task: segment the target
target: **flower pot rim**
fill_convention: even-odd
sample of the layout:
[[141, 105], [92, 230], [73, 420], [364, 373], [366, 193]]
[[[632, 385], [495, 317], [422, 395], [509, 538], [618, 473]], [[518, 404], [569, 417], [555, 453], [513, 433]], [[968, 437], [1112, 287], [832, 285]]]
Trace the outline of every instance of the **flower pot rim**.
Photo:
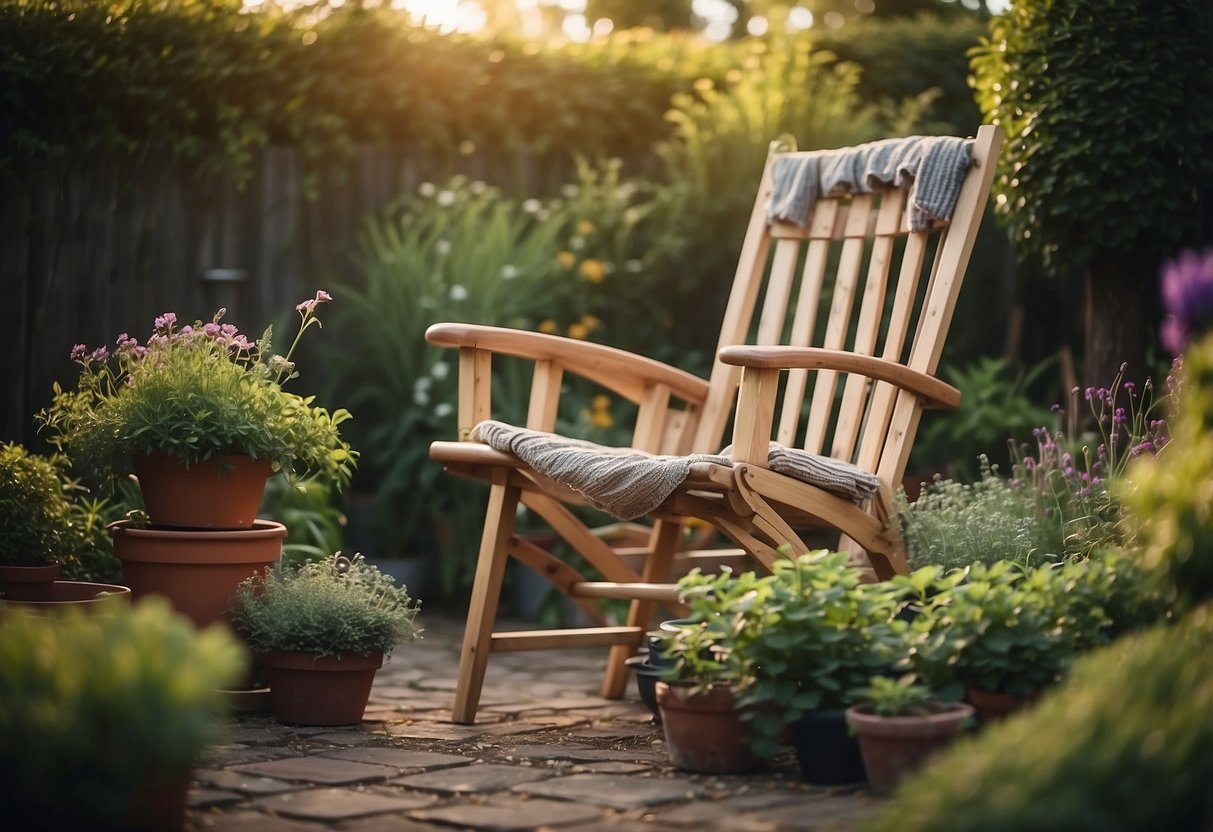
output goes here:
[[381, 668], [384, 663], [385, 651], [374, 651], [369, 655], [346, 652], [322, 656], [315, 651], [293, 650], [271, 650], [257, 653], [257, 658], [265, 665], [294, 670], [347, 671], [357, 671]]
[[973, 715], [975, 711], [972, 705], [964, 702], [948, 702], [933, 700], [926, 706], [933, 709], [930, 713], [905, 715], [887, 716], [875, 714], [872, 710], [872, 706], [867, 704], [852, 705], [845, 710], [847, 720], [854, 728], [861, 724], [867, 725], [880, 724], [892, 726], [931, 723], [946, 723], [958, 719], [962, 720]]
[[192, 529], [150, 525], [142, 527], [133, 526], [131, 520], [121, 520], [110, 523], [107, 528], [112, 536], [122, 535], [137, 539], [153, 539], [192, 540], [212, 542], [230, 540], [242, 540], [279, 537], [285, 537], [288, 529], [280, 522], [258, 518], [254, 522], [252, 527], [247, 529]]

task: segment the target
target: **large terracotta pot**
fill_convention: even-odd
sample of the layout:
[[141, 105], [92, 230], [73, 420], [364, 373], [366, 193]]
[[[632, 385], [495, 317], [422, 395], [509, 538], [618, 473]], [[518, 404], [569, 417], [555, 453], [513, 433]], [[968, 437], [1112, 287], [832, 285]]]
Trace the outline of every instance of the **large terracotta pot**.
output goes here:
[[52, 590], [52, 586], [60, 574], [60, 566], [56, 563], [44, 566], [0, 566], [0, 600], [11, 601], [49, 600]]
[[17, 609], [35, 613], [46, 612], [71, 607], [89, 612], [103, 612], [118, 604], [130, 605], [131, 601], [131, 590], [125, 586], [99, 583], [67, 581], [54, 581], [49, 584], [49, 589], [41, 598], [20, 600], [9, 598], [0, 598], [0, 609]]
[[236, 531], [205, 531], [131, 527], [129, 520], [110, 524], [115, 554], [122, 563], [124, 575], [136, 601], [148, 595], [160, 595], [168, 599], [175, 609], [189, 617], [199, 627], [205, 627], [223, 616], [239, 583], [280, 559], [286, 527], [277, 522], [257, 520], [251, 529]]
[[675, 686], [659, 681], [656, 686], [656, 696], [671, 761], [676, 768], [686, 771], [715, 774], [749, 772], [761, 767], [764, 761], [751, 750], [749, 728], [741, 719], [731, 686], [717, 685], [702, 693], [692, 693], [689, 687]]
[[319, 657], [312, 653], [289, 651], [272, 651], [258, 656], [269, 685], [271, 706], [276, 720], [289, 724], [320, 726], [350, 725], [361, 722], [370, 694], [375, 674], [383, 663], [383, 652], [377, 652], [367, 656], [352, 654]]
[[164, 527], [206, 529], [248, 529], [253, 526], [272, 467], [268, 460], [254, 460], [246, 456], [232, 455], [210, 459], [188, 465], [180, 458], [161, 453], [137, 456], [133, 463], [151, 525]]
[[947, 744], [970, 724], [974, 711], [973, 707], [965, 703], [940, 703], [932, 708], [932, 712], [914, 716], [879, 716], [871, 712], [869, 706], [853, 706], [846, 711], [847, 720], [854, 732], [858, 741], [869, 785], [874, 792], [887, 793], [895, 787], [902, 777], [916, 769], [933, 753]]
[[965, 699], [974, 707], [978, 722], [983, 725], [1000, 721], [1034, 700], [1035, 696], [1022, 697], [1004, 693], [987, 691], [966, 686]]

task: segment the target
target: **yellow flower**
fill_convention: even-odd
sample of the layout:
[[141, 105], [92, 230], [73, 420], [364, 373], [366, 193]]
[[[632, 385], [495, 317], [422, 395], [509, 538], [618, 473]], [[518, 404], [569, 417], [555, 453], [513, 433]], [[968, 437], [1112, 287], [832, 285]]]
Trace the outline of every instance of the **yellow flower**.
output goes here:
[[576, 227], [577, 233], [582, 236], [589, 236], [594, 230], [594, 226], [592, 222], [588, 220], [580, 220]]
[[578, 340], [584, 340], [589, 336], [589, 331], [587, 327], [580, 323], [574, 323], [569, 326], [567, 334], [571, 338]]
[[587, 330], [591, 332], [596, 330], [601, 327], [601, 321], [597, 317], [590, 314], [583, 314], [580, 319], [580, 323], [587, 328]]
[[600, 261], [593, 259], [587, 259], [581, 263], [580, 272], [582, 278], [591, 283], [596, 284], [600, 284], [604, 280], [605, 274], [605, 270], [603, 265]]
[[559, 328], [555, 321], [550, 319], [546, 319], [539, 324], [538, 328], [541, 333], [552, 334], [557, 333]]
[[592, 427], [602, 429], [606, 429], [610, 428], [614, 425], [614, 421], [609, 411], [596, 410], [590, 414], [589, 420]]
[[572, 252], [562, 251], [557, 254], [557, 259], [562, 268], [567, 270], [571, 270], [575, 262], [575, 257]]
[[596, 411], [608, 409], [611, 403], [611, 399], [608, 395], [600, 394], [593, 397], [591, 401], [592, 408]]

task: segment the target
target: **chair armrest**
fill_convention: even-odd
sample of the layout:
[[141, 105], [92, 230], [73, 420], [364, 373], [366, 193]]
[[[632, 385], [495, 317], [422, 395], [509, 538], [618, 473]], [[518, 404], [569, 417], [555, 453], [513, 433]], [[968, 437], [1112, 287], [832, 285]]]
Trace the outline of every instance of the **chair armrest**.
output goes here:
[[935, 377], [887, 359], [824, 348], [777, 346], [739, 346], [723, 347], [719, 353], [720, 360], [727, 364], [757, 369], [778, 369], [832, 370], [847, 373], [856, 373], [877, 380], [884, 381], [915, 394], [925, 400], [926, 407], [955, 409], [959, 404], [962, 395], [958, 389]]
[[601, 344], [523, 330], [464, 323], [437, 323], [426, 330], [426, 341], [437, 346], [472, 349], [538, 361], [549, 361], [598, 384], [637, 404], [642, 403], [648, 390], [655, 385], [666, 385], [673, 395], [690, 403], [701, 404], [707, 399], [708, 383], [695, 375], [654, 360]]

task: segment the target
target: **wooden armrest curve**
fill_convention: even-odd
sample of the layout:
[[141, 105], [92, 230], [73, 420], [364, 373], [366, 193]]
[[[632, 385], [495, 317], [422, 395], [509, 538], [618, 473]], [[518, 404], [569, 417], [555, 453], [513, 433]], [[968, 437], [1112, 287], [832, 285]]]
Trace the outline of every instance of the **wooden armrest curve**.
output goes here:
[[720, 360], [727, 364], [758, 369], [780, 369], [832, 370], [847, 373], [857, 373], [873, 379], [887, 382], [920, 396], [936, 407], [957, 408], [961, 398], [960, 390], [936, 377], [884, 358], [831, 349], [810, 347], [735, 345], [722, 348], [719, 353]]
[[464, 323], [435, 323], [426, 330], [426, 341], [437, 346], [479, 349], [499, 354], [539, 361], [551, 361], [608, 387], [618, 388], [622, 378], [644, 385], [663, 384], [669, 387], [673, 395], [691, 403], [702, 403], [707, 397], [708, 383], [695, 375], [655, 360], [602, 344], [523, 330]]

